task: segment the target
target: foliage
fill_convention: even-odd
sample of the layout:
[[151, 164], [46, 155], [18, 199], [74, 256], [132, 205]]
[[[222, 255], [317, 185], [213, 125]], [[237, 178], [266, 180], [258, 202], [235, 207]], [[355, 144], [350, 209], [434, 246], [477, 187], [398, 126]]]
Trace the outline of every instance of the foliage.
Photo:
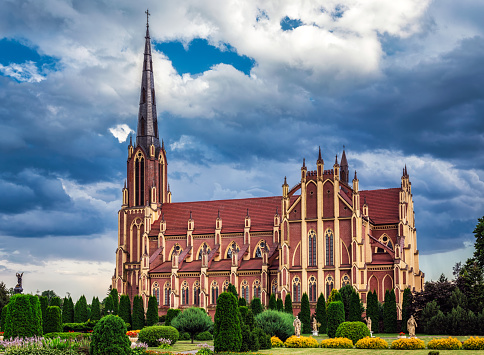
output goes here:
[[171, 323], [172, 319], [173, 319], [181, 313], [181, 309], [169, 309], [168, 308], [167, 313], [165, 320], [165, 325], [167, 326], [171, 325]]
[[70, 298], [65, 297], [63, 302], [62, 313], [62, 322], [65, 323], [73, 323], [74, 321], [74, 305], [71, 297], [68, 297]]
[[335, 301], [337, 302], [332, 302], [328, 304], [327, 311], [328, 320], [327, 333], [330, 338], [334, 338], [337, 330], [340, 324], [344, 322], [344, 304], [340, 301]]
[[44, 327], [44, 332], [48, 333], [57, 332], [62, 332], [62, 326], [61, 311], [59, 307], [57, 306], [49, 306], [46, 311], [43, 329]]
[[131, 324], [131, 303], [128, 295], [121, 295], [120, 300], [118, 314], [125, 322]]
[[390, 346], [391, 349], [400, 350], [412, 350], [425, 349], [425, 343], [423, 340], [415, 338], [403, 338], [392, 341], [392, 342]]
[[311, 337], [305, 337], [303, 336], [297, 337], [294, 335], [290, 337], [284, 342], [284, 346], [288, 348], [315, 348], [319, 347], [318, 341], [310, 336]]
[[356, 322], [361, 322], [362, 318], [362, 314], [364, 310], [362, 303], [357, 292], [353, 289], [351, 296], [350, 302], [349, 317], [349, 321]]
[[332, 302], [340, 301], [343, 302], [341, 295], [337, 289], [333, 289], [330, 294], [327, 301], [327, 306]]
[[447, 334], [458, 335], [471, 334], [476, 331], [477, 322], [477, 318], [475, 314], [470, 310], [465, 310], [459, 306], [452, 309], [452, 311], [447, 314], [446, 318]]
[[443, 350], [459, 350], [462, 348], [462, 344], [457, 338], [453, 338], [449, 336], [448, 338], [434, 339], [430, 340], [427, 345], [428, 349]]
[[254, 329], [255, 325], [255, 319], [253, 314], [251, 310], [246, 306], [240, 306], [238, 307], [239, 311], [239, 316], [241, 324], [243, 323], [248, 326], [251, 332]]
[[261, 328], [265, 333], [271, 336], [276, 336], [284, 342], [287, 338], [294, 334], [294, 329], [293, 324], [294, 318], [292, 315], [285, 312], [274, 311], [272, 310], [268, 310], [256, 316], [255, 318], [257, 326]]
[[195, 335], [199, 333], [208, 331], [212, 324], [211, 318], [203, 311], [197, 307], [192, 307], [185, 310], [171, 321], [171, 326], [175, 327], [179, 332], [185, 332], [190, 334], [192, 345], [194, 342]]
[[64, 323], [63, 326], [63, 330], [64, 332], [75, 331], [80, 331], [78, 332], [87, 331], [92, 331], [97, 322], [98, 321], [94, 321], [88, 320], [87, 322], [79, 323]]
[[388, 343], [384, 340], [378, 337], [374, 338], [365, 337], [365, 338], [359, 340], [355, 345], [356, 348], [361, 349], [387, 349], [388, 347]]
[[213, 335], [208, 331], [204, 331], [195, 335], [195, 340], [200, 341], [213, 340]]
[[349, 284], [340, 288], [339, 293], [341, 295], [341, 299], [344, 305], [345, 313], [345, 321], [350, 321], [350, 306], [352, 293], [354, 292], [354, 288]]
[[233, 293], [229, 292], [224, 292], [218, 296], [216, 310], [214, 319], [215, 323], [214, 328], [214, 348], [215, 352], [233, 351], [236, 352], [240, 350], [241, 346], [242, 338], [237, 299]]
[[113, 298], [110, 294], [105, 300], [104, 311], [104, 315], [113, 314], [114, 314], [114, 303]]
[[432, 332], [432, 329], [428, 327], [428, 321], [433, 317], [437, 315], [440, 309], [438, 305], [436, 300], [433, 300], [425, 305], [424, 309], [422, 310], [420, 319], [418, 320], [423, 324], [420, 324], [420, 327], [422, 327], [424, 331], [424, 332], [428, 334]]
[[118, 292], [116, 288], [112, 288], [110, 292], [110, 296], [112, 296], [113, 304], [113, 309], [114, 315], [118, 315], [119, 301], [119, 297]]
[[74, 310], [74, 321], [77, 323], [87, 322], [88, 318], [87, 303], [86, 299], [84, 295], [82, 295], [78, 300], [75, 305]]
[[229, 283], [227, 291], [228, 292], [232, 293], [237, 299], [238, 295], [236, 288], [233, 284]]
[[304, 292], [301, 299], [301, 310], [298, 316], [301, 321], [302, 325], [302, 331], [300, 331], [304, 334], [308, 334], [311, 333], [312, 329], [311, 324], [311, 316], [309, 300], [308, 296], [306, 292]]
[[5, 284], [3, 281], [0, 281], [0, 311], [8, 304], [10, 296]]
[[246, 299], [242, 297], [241, 296], [238, 300], [238, 306], [246, 306], [247, 304]]
[[293, 314], [292, 303], [291, 295], [290, 294], [286, 294], [284, 304], [284, 311], [287, 313]]
[[34, 330], [34, 334], [41, 335], [43, 334], [42, 315], [40, 306], [40, 302], [37, 296], [31, 295], [27, 295], [29, 300], [31, 304], [32, 314], [32, 321], [31, 326]]
[[475, 337], [471, 337], [463, 342], [463, 349], [468, 350], [484, 350], [484, 338]]
[[367, 327], [364, 323], [360, 321], [354, 322], [344, 322], [339, 325], [335, 333], [335, 337], [341, 337], [351, 339], [354, 344], [359, 340], [371, 335]]
[[104, 317], [96, 323], [92, 335], [91, 340], [90, 355], [128, 355], [131, 353], [129, 337], [126, 334], [127, 330], [124, 321], [120, 318], [114, 315], [109, 315]]
[[93, 297], [91, 305], [91, 314], [90, 319], [93, 320], [99, 320], [101, 317], [100, 303], [98, 298], [97, 297]]
[[[460, 272], [456, 282], [458, 287], [466, 296], [469, 309], [476, 313], [480, 312], [484, 307], [484, 267], [479, 266], [478, 262], [473, 259], [468, 259]], [[454, 308], [456, 306], [450, 305]]]
[[190, 340], [190, 334], [188, 333], [180, 333], [179, 340]]
[[319, 333], [324, 334], [328, 333], [327, 332], [327, 315], [325, 298], [323, 293], [321, 293], [318, 298], [315, 312], [316, 314], [316, 320], [321, 324], [319, 328]]
[[200, 348], [197, 352], [196, 354], [199, 355], [212, 355], [215, 353], [206, 345], [208, 344], [199, 344]]
[[92, 335], [92, 333], [71, 332], [53, 332], [51, 333], [47, 333], [43, 335], [44, 338], [48, 338], [52, 339], [57, 338], [70, 340], [74, 340], [80, 338], [86, 339], [90, 339]]
[[251, 309], [254, 316], [256, 316], [263, 311], [262, 305], [260, 299], [261, 298], [254, 297], [251, 302], [250, 305], [250, 309]]
[[478, 264], [481, 268], [484, 268], [484, 216], [480, 218], [478, 218], [478, 223], [475, 228], [473, 232], [476, 239], [476, 241], [474, 245], [475, 249], [474, 254], [474, 258]]
[[407, 332], [407, 322], [410, 317], [409, 310], [409, 306], [411, 305], [412, 301], [412, 295], [411, 291], [409, 287], [406, 287], [403, 293], [402, 302], [402, 314], [401, 331], [403, 332]]
[[158, 321], [159, 317], [158, 316], [158, 302], [156, 297], [154, 296], [150, 296], [148, 302], [148, 306], [146, 314], [146, 325], [150, 326], [154, 325], [159, 322]]
[[281, 298], [278, 298], [276, 301], [276, 310], [281, 312], [284, 311], [284, 307], [283, 302]]
[[254, 338], [257, 338], [258, 342], [259, 345], [257, 349], [250, 349], [253, 350], [266, 349], [270, 349], [271, 347], [271, 339], [270, 341], [271, 336], [265, 333], [261, 328], [257, 327], [253, 330], [252, 334]]
[[366, 315], [367, 319], [370, 318], [372, 322], [372, 324], [371, 328], [374, 333], [378, 333], [380, 315], [378, 307], [378, 300], [377, 296], [376, 291], [371, 292], [370, 290], [367, 295], [367, 304]]
[[163, 338], [166, 339], [170, 339], [172, 346], [178, 341], [179, 337], [179, 333], [177, 329], [172, 326], [149, 326], [144, 328], [140, 330], [138, 337], [138, 341], [143, 343], [147, 343], [151, 347], [155, 347], [159, 345], [159, 339]]
[[439, 351], [435, 351], [431, 350], [432, 351], [429, 351], [428, 355], [440, 355], [440, 352]]
[[353, 347], [353, 342], [351, 339], [343, 337], [335, 337], [337, 338], [323, 339], [320, 345], [323, 348], [335, 348], [352, 349]]
[[53, 349], [47, 348], [49, 349], [41, 348], [11, 348], [5, 351], [5, 355], [75, 355], [79, 354], [74, 350], [70, 349]]
[[58, 297], [56, 293], [52, 290], [44, 290], [43, 292], [42, 290], [41, 296], [47, 297], [49, 301], [53, 298], [56, 297]]
[[277, 305], [275, 295], [273, 294], [271, 294], [269, 300], [268, 309], [275, 310], [277, 309]]
[[40, 303], [37, 297], [30, 295], [17, 294], [12, 296], [7, 307], [5, 318], [4, 335], [5, 339], [20, 337], [29, 337], [42, 335], [42, 327]]
[[0, 331], [3, 332], [5, 331], [5, 327], [7, 311], [7, 305], [2, 308], [0, 319]]
[[388, 333], [392, 333], [396, 332], [397, 320], [397, 313], [396, 300], [395, 293], [393, 289], [385, 291], [384, 315], [383, 322], [384, 320], [384, 332]]
[[276, 348], [283, 347], [284, 345], [284, 343], [276, 336], [272, 336], [271, 339], [271, 346], [272, 348]]
[[49, 305], [52, 306], [56, 306], [61, 307], [61, 299], [59, 297], [55, 296], [51, 298], [50, 297]]
[[45, 327], [46, 312], [48, 305], [48, 298], [45, 296], [38, 296], [40, 304], [41, 312], [42, 316], [43, 330], [44, 334], [46, 332]]
[[438, 313], [429, 320], [427, 321], [426, 326], [430, 333], [438, 335], [439, 334], [446, 334], [447, 332], [447, 318], [443, 313], [442, 311], [438, 310]]
[[141, 296], [137, 295], [135, 295], [133, 299], [132, 323], [132, 329], [141, 329], [144, 327], [145, 323], [145, 317], [144, 313], [143, 300]]

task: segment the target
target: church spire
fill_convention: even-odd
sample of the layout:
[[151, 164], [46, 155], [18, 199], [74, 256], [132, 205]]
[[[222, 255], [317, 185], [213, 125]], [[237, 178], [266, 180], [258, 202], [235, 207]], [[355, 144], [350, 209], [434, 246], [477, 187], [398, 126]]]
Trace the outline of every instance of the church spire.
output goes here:
[[147, 151], [152, 143], [156, 148], [160, 147], [157, 118], [154, 82], [152, 63], [150, 34], [148, 18], [150, 14], [148, 10], [146, 12], [147, 17], [145, 43], [144, 58], [141, 85], [141, 90], [139, 108], [136, 143]]

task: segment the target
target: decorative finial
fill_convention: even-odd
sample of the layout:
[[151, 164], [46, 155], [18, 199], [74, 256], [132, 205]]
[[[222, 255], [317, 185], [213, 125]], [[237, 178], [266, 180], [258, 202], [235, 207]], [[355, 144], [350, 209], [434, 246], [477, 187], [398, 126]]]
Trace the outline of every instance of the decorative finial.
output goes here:
[[149, 27], [149, 18], [150, 14], [148, 8], [145, 12], [145, 13], [147, 16], [147, 22], [146, 26]]
[[278, 207], [276, 207], [276, 217], [278, 214]]
[[172, 192], [170, 190], [170, 184], [168, 182], [168, 192]]
[[190, 211], [190, 219], [192, 219], [192, 211]]
[[365, 195], [364, 200], [364, 204], [366, 205], [367, 204], [366, 197]]
[[162, 150], [164, 150], [164, 142], [162, 138]]
[[321, 149], [319, 145], [319, 152], [318, 161], [321, 161], [322, 159], [321, 153]]
[[285, 176], [284, 180], [284, 184], [287, 185], [287, 177]]
[[220, 219], [220, 210], [218, 210], [218, 214], [217, 218]]
[[124, 189], [126, 189], [126, 178], [124, 181]]
[[406, 164], [405, 165], [405, 176], [408, 176]]
[[354, 179], [357, 180], [357, 172], [355, 169], [355, 172]]
[[247, 213], [246, 217], [249, 218], [249, 210], [247, 207]]
[[335, 164], [336, 165], [338, 165], [338, 160], [337, 155], [336, 153]]
[[305, 158], [303, 158], [303, 168], [307, 167], [305, 165]]

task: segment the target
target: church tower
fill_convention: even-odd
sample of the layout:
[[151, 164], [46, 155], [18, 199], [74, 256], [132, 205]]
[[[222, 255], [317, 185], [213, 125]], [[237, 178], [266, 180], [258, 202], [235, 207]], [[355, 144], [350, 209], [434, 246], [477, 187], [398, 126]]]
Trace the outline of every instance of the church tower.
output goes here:
[[118, 247], [116, 253], [116, 268], [112, 286], [117, 289], [120, 294], [128, 294], [131, 299], [136, 295], [141, 295], [146, 301], [149, 295], [149, 281], [148, 277], [149, 265], [150, 245], [148, 237], [152, 224], [160, 217], [162, 204], [172, 202], [167, 181], [167, 168], [166, 153], [163, 142], [160, 144], [158, 128], [151, 48], [148, 17], [150, 12], [146, 11], [147, 17], [145, 43], [140, 95], [136, 141], [134, 147], [131, 136], [128, 148], [127, 171], [127, 181], [122, 191], [123, 199], [121, 209], [118, 213]]

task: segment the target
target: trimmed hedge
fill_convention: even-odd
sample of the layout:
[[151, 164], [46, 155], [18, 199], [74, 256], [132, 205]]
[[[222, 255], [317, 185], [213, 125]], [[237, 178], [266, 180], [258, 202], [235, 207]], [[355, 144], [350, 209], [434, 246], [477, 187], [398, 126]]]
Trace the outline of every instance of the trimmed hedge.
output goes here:
[[294, 329], [293, 324], [294, 318], [292, 315], [285, 312], [274, 311], [272, 310], [268, 310], [256, 316], [255, 319], [258, 327], [259, 327], [267, 334], [271, 336], [276, 336], [284, 342], [288, 338], [294, 334]]
[[82, 295], [78, 300], [75, 305], [74, 310], [74, 320], [76, 323], [80, 323], [88, 321], [88, 316], [87, 303], [86, 299], [84, 295]]
[[354, 344], [359, 340], [371, 335], [366, 325], [362, 322], [356, 321], [358, 322], [344, 322], [339, 325], [335, 333], [335, 337], [341, 337], [351, 339]]
[[209, 331], [205, 331], [200, 333], [195, 336], [195, 340], [200, 341], [202, 341], [213, 340], [213, 336]]
[[276, 307], [277, 311], [281, 311], [280, 312], [284, 311], [284, 306], [283, 302], [281, 298], [278, 298], [276, 302]]
[[328, 324], [327, 329], [327, 333], [330, 338], [334, 338], [337, 330], [340, 324], [344, 322], [345, 316], [344, 310], [344, 306], [342, 301], [338, 301], [334, 302], [330, 302], [327, 308]]
[[131, 355], [130, 341], [129, 338], [126, 334], [127, 330], [125, 323], [120, 317], [113, 315], [108, 315], [99, 320], [94, 328], [91, 339], [90, 350], [90, 355]]
[[165, 326], [170, 326], [171, 324], [172, 319], [173, 319], [181, 313], [181, 309], [168, 309], [167, 312], [165, 320]]
[[223, 292], [217, 299], [216, 313], [214, 318], [215, 322], [214, 329], [214, 348], [215, 352], [237, 352], [241, 349], [242, 338], [237, 299], [231, 292]]
[[146, 325], [149, 326], [156, 325], [154, 324], [158, 323], [159, 318], [158, 315], [158, 302], [156, 297], [152, 296], [150, 296], [148, 302], [148, 306], [146, 314]]
[[139, 333], [138, 337], [138, 341], [141, 342], [147, 343], [149, 347], [156, 347], [161, 344], [157, 340], [161, 338], [170, 339], [172, 346], [178, 341], [180, 336], [178, 330], [171, 326], [150, 326], [148, 327], [144, 327]]
[[18, 337], [27, 337], [40, 336], [43, 334], [40, 304], [38, 297], [32, 295], [16, 294], [10, 298], [5, 316], [4, 337], [6, 339]]
[[61, 311], [59, 307], [57, 306], [48, 306], [45, 313], [45, 319], [44, 330], [46, 333], [61, 332], [62, 332], [62, 320]]
[[321, 342], [320, 346], [323, 348], [334, 348], [351, 349], [353, 348], [353, 344], [352, 340], [347, 338], [341, 337], [335, 337], [337, 338], [323, 339]]
[[76, 332], [85, 332], [93, 330], [95, 326], [98, 321], [86, 321], [88, 322], [78, 323], [65, 323], [64, 322], [62, 331], [65, 332], [73, 331]]

